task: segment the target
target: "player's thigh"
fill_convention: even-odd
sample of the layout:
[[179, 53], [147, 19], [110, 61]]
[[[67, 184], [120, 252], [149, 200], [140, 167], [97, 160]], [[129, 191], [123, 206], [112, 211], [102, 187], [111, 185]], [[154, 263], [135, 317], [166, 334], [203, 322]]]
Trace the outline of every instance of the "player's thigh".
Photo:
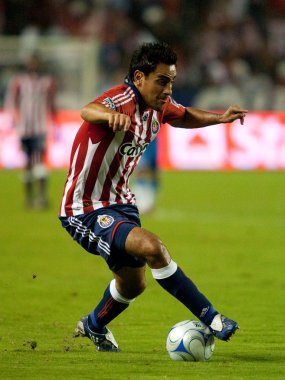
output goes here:
[[143, 228], [139, 227], [134, 227], [130, 232], [127, 237], [125, 244], [125, 249], [128, 254], [133, 255], [139, 258], [144, 258], [147, 262], [152, 268], [166, 266], [170, 263], [170, 255], [168, 251], [163, 243], [158, 236], [147, 230]]
[[134, 298], [143, 292], [146, 287], [145, 266], [137, 268], [129, 267], [122, 267], [117, 271], [113, 273], [114, 277], [116, 280], [116, 288], [120, 294], [127, 298], [131, 299]]

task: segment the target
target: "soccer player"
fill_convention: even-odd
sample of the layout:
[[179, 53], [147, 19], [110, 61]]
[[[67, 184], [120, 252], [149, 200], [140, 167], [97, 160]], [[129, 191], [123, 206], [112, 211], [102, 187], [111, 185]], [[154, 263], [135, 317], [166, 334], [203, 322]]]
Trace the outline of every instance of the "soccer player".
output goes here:
[[25, 71], [16, 75], [11, 79], [6, 93], [5, 108], [11, 112], [15, 126], [19, 135], [23, 151], [26, 153], [26, 160], [24, 177], [26, 206], [31, 207], [43, 208], [47, 206], [48, 202], [47, 197], [47, 170], [44, 163], [44, 157], [46, 142], [48, 123], [48, 119], [55, 119], [55, 99], [56, 87], [55, 80], [49, 75], [42, 72], [42, 59], [36, 51], [29, 58], [27, 62]]
[[93, 254], [102, 256], [113, 273], [113, 279], [107, 287], [102, 298], [95, 308], [77, 323], [76, 334], [93, 340], [98, 351], [119, 351], [118, 345], [107, 325], [130, 305], [146, 288], [145, 271], [147, 264], [150, 268], [152, 275], [159, 285], [187, 307], [194, 315], [207, 325], [215, 336], [222, 340], [228, 340], [239, 326], [236, 322], [219, 313], [172, 258], [168, 250], [158, 236], [142, 227], [134, 195], [129, 187], [129, 178], [146, 148], [157, 135], [162, 123], [167, 123], [180, 128], [199, 128], [220, 123], [229, 123], [239, 119], [242, 125], [247, 111], [237, 106], [230, 106], [222, 115], [179, 105], [171, 98], [172, 89], [176, 76], [176, 54], [166, 43], [144, 43], [133, 54], [125, 83], [112, 88], [84, 107], [81, 112], [83, 123], [78, 131], [72, 147], [69, 172], [64, 189], [60, 210], [60, 218], [62, 225], [67, 231], [84, 249]]

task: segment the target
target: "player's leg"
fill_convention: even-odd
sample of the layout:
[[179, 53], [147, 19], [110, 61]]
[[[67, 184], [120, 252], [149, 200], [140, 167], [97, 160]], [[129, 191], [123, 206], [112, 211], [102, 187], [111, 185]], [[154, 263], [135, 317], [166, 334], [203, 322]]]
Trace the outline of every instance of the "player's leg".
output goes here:
[[[145, 289], [145, 260], [129, 255], [125, 252], [125, 241], [131, 229], [135, 228], [139, 223], [139, 216], [135, 207], [125, 207], [122, 213], [116, 211], [115, 207], [109, 208], [101, 209], [88, 214], [70, 218], [65, 217], [61, 218], [62, 224], [76, 241], [85, 249], [89, 252], [99, 254], [103, 257], [113, 274], [114, 278], [105, 290], [104, 294], [97, 306], [86, 316], [77, 323], [76, 334], [87, 337], [93, 341], [99, 351], [119, 351], [118, 345], [112, 334], [106, 326], [109, 323], [127, 308], [137, 295], [138, 295]], [[126, 216], [128, 212], [130, 221]]]
[[138, 257], [143, 256], [146, 260], [151, 270], [153, 276], [162, 287], [182, 302], [187, 307], [191, 310], [191, 312], [205, 323], [208, 323], [217, 313], [213, 308], [211, 304], [203, 294], [199, 292], [197, 288], [194, 284], [183, 272], [172, 259], [167, 249], [159, 238], [151, 232], [141, 228], [134, 228], [129, 234], [126, 243], [126, 251], [130, 254], [138, 256]]
[[100, 302], [94, 310], [89, 314], [88, 319], [89, 325], [93, 330], [101, 333], [105, 331], [105, 326], [107, 325], [120, 314], [134, 301], [137, 296], [143, 292], [146, 286], [145, 273], [145, 267], [136, 268], [124, 267], [115, 272], [113, 272], [114, 278], [107, 287]]
[[[124, 262], [131, 259], [132, 256], [145, 259], [150, 267], [154, 277], [162, 287], [174, 296], [186, 306], [189, 310], [206, 324], [210, 324], [215, 315], [218, 314], [204, 295], [200, 293], [194, 284], [182, 271], [171, 258], [169, 252], [156, 235], [139, 227], [133, 227], [128, 233], [125, 245], [129, 258], [121, 253]], [[145, 284], [144, 267], [138, 268], [133, 268], [125, 266], [114, 272], [115, 279], [107, 287], [101, 300], [97, 306], [88, 316], [88, 323], [91, 330], [98, 333], [102, 333], [106, 332], [106, 325], [127, 308], [134, 298], [144, 290]], [[123, 225], [116, 234], [124, 233], [124, 229], [129, 225]]]
[[36, 182], [37, 180], [38, 192], [37, 201], [36, 203], [38, 208], [44, 208], [48, 206], [47, 187], [48, 175], [48, 171], [44, 163], [45, 143], [45, 136], [38, 136], [34, 138], [35, 142], [35, 145], [33, 157], [33, 176]]
[[93, 341], [98, 351], [111, 351], [116, 352], [120, 351], [118, 344], [110, 330], [106, 326], [114, 319], [125, 310], [146, 287], [145, 272], [145, 266], [138, 268], [124, 267], [113, 273], [115, 277], [107, 287], [102, 298], [94, 310], [87, 316], [83, 318], [77, 323], [76, 332], [76, 336], [83, 336], [87, 337]]
[[167, 249], [158, 237], [152, 233], [142, 228], [137, 227], [131, 230], [126, 240], [126, 252], [137, 257], [141, 257], [145, 259], [151, 270], [153, 276], [160, 285], [167, 291], [175, 297], [181, 302], [198, 318], [204, 323], [212, 328], [213, 333], [220, 339], [224, 340], [228, 340], [238, 327], [237, 323], [224, 317], [216, 311], [210, 301], [201, 293], [193, 282], [184, 273], [181, 269], [172, 259]]
[[25, 203], [26, 207], [30, 208], [33, 207], [34, 201], [34, 181], [32, 169], [33, 165], [33, 144], [31, 139], [29, 138], [22, 138], [21, 140], [21, 144], [22, 148], [26, 155], [26, 162], [23, 174], [24, 191], [25, 199]]

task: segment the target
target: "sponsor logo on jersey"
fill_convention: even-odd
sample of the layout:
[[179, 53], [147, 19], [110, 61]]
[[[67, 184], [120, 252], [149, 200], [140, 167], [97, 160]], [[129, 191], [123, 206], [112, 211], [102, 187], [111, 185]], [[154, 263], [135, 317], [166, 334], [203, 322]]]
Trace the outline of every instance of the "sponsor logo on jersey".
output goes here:
[[145, 151], [148, 145], [148, 143], [144, 143], [143, 145], [134, 145], [131, 143], [124, 143], [120, 148], [120, 152], [122, 155], [126, 155], [130, 157], [135, 157], [139, 155]]
[[107, 107], [113, 110], [116, 110], [116, 107], [112, 99], [108, 97], [104, 99], [103, 102], [105, 102]]
[[153, 118], [152, 123], [151, 125], [153, 134], [156, 134], [158, 132], [159, 128], [159, 126], [160, 126], [158, 121], [155, 119], [154, 120]]
[[99, 224], [101, 228], [107, 228], [111, 226], [114, 222], [114, 218], [112, 216], [108, 215], [104, 214], [106, 215], [99, 215], [97, 219], [97, 221]]
[[148, 120], [149, 114], [149, 112], [145, 112], [143, 115], [142, 119], [144, 122]]

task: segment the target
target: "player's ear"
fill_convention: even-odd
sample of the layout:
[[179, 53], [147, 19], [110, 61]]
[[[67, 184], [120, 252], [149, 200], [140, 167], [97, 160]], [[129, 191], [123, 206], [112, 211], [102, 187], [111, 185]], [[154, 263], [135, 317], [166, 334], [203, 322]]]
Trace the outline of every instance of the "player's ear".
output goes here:
[[144, 73], [142, 71], [138, 70], [137, 69], [134, 73], [134, 83], [137, 85], [141, 85], [142, 83], [142, 81], [144, 77]]

